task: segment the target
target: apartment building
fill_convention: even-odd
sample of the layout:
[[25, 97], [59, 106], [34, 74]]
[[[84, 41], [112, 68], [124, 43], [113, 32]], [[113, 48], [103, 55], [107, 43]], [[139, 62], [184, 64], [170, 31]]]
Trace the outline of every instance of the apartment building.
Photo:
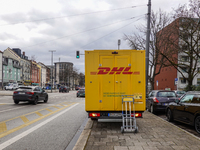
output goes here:
[[[199, 55], [200, 49], [200, 42], [199, 38], [200, 30], [200, 25], [197, 18], [178, 18], [166, 27], [157, 33], [157, 38], [160, 38], [156, 41], [160, 41], [157, 46], [162, 46], [162, 52], [166, 52], [171, 59], [172, 60], [173, 58], [174, 66], [170, 65], [169, 61], [165, 62], [165, 67], [161, 67], [160, 74], [155, 77], [154, 83], [154, 87], [155, 91], [157, 89], [161, 90], [165, 89], [176, 90], [182, 90], [188, 85], [188, 81], [185, 79], [190, 77], [187, 75], [192, 72], [194, 77], [192, 83], [192, 85], [200, 85], [200, 60], [198, 56], [197, 57], [197, 52]], [[194, 30], [192, 28], [194, 27], [190, 24], [189, 26], [189, 21], [195, 24], [198, 28]], [[191, 42], [196, 47], [189, 47], [189, 42]], [[171, 42], [166, 43], [159, 39], [167, 40]], [[187, 29], [188, 31], [187, 33], [185, 29], [187, 24], [188, 25]], [[158, 65], [156, 69], [158, 70], [160, 66]], [[191, 72], [190, 72], [189, 68], [191, 68]], [[188, 33], [193, 33], [191, 34]], [[170, 34], [170, 39], [169, 37]]]

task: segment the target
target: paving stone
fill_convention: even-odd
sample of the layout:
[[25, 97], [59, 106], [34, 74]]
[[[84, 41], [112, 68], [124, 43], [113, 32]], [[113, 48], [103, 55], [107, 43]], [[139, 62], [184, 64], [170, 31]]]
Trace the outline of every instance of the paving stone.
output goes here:
[[114, 150], [129, 150], [127, 146], [114, 146]]

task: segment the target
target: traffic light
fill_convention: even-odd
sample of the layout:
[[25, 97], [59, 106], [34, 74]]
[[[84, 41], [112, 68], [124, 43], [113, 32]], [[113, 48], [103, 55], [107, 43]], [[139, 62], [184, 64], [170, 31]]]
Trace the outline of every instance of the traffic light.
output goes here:
[[80, 58], [79, 51], [76, 51], [76, 58]]

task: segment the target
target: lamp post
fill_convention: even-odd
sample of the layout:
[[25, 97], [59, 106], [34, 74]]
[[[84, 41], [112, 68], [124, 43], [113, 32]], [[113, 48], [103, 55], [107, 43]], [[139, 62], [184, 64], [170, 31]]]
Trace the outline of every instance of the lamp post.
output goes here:
[[52, 53], [51, 56], [51, 92], [52, 94], [53, 82], [53, 52], [56, 52], [56, 50], [50, 50], [48, 51]]

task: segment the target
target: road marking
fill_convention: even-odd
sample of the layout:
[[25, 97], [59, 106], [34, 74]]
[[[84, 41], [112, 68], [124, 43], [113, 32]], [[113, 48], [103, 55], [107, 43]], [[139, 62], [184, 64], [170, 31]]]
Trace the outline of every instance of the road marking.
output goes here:
[[24, 123], [26, 123], [30, 121], [24, 116], [19, 117], [21, 118]]
[[44, 125], [48, 123], [58, 117], [65, 113], [74, 107], [78, 105], [78, 104], [79, 103], [75, 104], [69, 107], [63, 111], [57, 114], [46, 120], [35, 126], [20, 134], [1, 144], [0, 145], [0, 150], [2, 150], [10, 145], [24, 137], [38, 129]]
[[6, 123], [5, 122], [1, 122], [3, 123], [0, 123], [0, 133], [7, 131]]
[[28, 106], [21, 106], [23, 107], [12, 108], [14, 109], [9, 109], [1, 111], [0, 112], [0, 113], [8, 111], [10, 111], [23, 108], [24, 107], [30, 107]]
[[35, 112], [37, 115], [41, 117], [42, 116], [44, 115], [39, 112]]
[[54, 112], [53, 111], [47, 108], [48, 109], [44, 109], [50, 112]]

